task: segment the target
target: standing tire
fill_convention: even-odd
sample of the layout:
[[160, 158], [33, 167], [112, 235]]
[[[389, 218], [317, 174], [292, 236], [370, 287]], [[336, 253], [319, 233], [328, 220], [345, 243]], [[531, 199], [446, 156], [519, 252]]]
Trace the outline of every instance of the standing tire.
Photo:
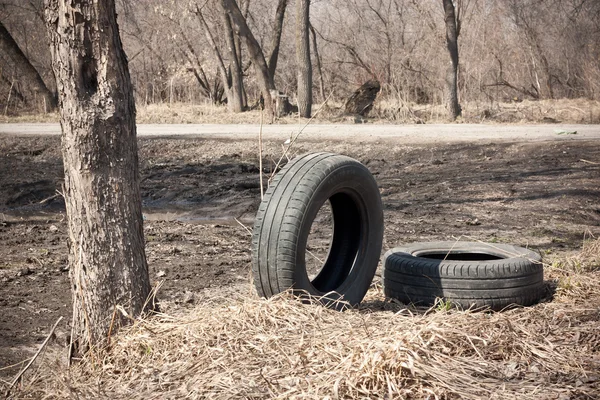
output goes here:
[[433, 243], [416, 243], [408, 246], [395, 248], [387, 252], [384, 256], [383, 286], [386, 297], [395, 299], [408, 304], [431, 306], [440, 298], [450, 302], [463, 309], [484, 307], [499, 311], [511, 305], [527, 306], [536, 303], [542, 296], [544, 291], [542, 258], [536, 253], [527, 249], [503, 244], [491, 244], [471, 242], [435, 242]]
[[[352, 158], [328, 153], [313, 153], [296, 158], [285, 166], [275, 177], [259, 207], [254, 226], [252, 243], [254, 283], [258, 294], [266, 298], [292, 288], [295, 294], [317, 296], [325, 305], [340, 309], [348, 303], [352, 306], [357, 305], [364, 297], [373, 279], [380, 258], [383, 234], [383, 215], [380, 195], [376, 182], [367, 168]], [[311, 280], [308, 275], [305, 256], [308, 238], [312, 224], [319, 211], [328, 200], [333, 221], [332, 236], [328, 253], [319, 273]]]

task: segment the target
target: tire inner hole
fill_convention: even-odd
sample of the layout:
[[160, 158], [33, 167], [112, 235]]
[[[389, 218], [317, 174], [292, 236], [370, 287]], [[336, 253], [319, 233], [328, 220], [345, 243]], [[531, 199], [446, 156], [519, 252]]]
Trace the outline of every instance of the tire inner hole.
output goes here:
[[330, 202], [328, 199], [318, 212], [312, 223], [306, 246], [305, 255], [306, 272], [310, 281], [314, 280], [322, 270], [326, 261], [331, 247], [333, 236], [333, 215]]
[[479, 252], [443, 251], [437, 252], [421, 252], [414, 255], [423, 258], [438, 260], [459, 261], [488, 261], [505, 259], [505, 257], [483, 252]]

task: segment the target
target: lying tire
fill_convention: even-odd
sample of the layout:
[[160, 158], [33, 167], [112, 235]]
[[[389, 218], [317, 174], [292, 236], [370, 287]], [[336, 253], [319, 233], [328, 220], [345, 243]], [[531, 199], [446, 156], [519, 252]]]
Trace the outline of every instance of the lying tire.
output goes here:
[[399, 300], [404, 303], [429, 306], [435, 304], [436, 299], [442, 298], [464, 309], [485, 307], [495, 310], [500, 310], [512, 305], [531, 305], [540, 299], [544, 292], [542, 258], [533, 251], [510, 245], [467, 242], [436, 242], [432, 243], [418, 243], [392, 249], [384, 255], [384, 267], [383, 280], [384, 292], [387, 297]]
[[[324, 304], [337, 308], [345, 306], [340, 301], [355, 305], [363, 299], [373, 279], [381, 253], [383, 230], [383, 215], [380, 195], [376, 182], [366, 167], [349, 157], [327, 153], [314, 153], [296, 158], [286, 165], [275, 177], [259, 207], [254, 226], [252, 243], [254, 284], [259, 295], [269, 297], [293, 287], [295, 293], [319, 297]], [[333, 221], [332, 236], [327, 256], [318, 275], [310, 280], [306, 268], [306, 249], [308, 236], [315, 216], [328, 200]]]

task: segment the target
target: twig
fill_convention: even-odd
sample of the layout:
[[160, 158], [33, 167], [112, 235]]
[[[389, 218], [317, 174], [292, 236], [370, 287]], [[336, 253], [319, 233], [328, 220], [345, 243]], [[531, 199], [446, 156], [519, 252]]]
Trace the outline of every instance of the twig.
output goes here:
[[7, 115], [8, 110], [10, 102], [12, 92], [14, 84], [14, 79], [11, 83], [11, 84], [8, 95], [7, 103], [5, 109], [4, 114]]
[[146, 311], [148, 306], [151, 302], [152, 304], [152, 312], [158, 312], [159, 308], [157, 306], [157, 302], [156, 297], [158, 293], [164, 282], [165, 281], [158, 281], [154, 287], [152, 289], [146, 300], [142, 309]]
[[57, 193], [44, 199], [39, 202], [39, 204], [44, 204], [62, 195], [59, 193]]
[[116, 306], [113, 311], [113, 313], [110, 324], [109, 329], [107, 336], [107, 346], [110, 346], [110, 342], [112, 331], [114, 324], [116, 316], [117, 311]]
[[259, 175], [260, 183], [261, 197], [261, 201], [263, 200], [264, 196], [263, 174], [262, 150], [263, 146], [262, 145], [262, 141], [263, 119], [263, 110], [261, 107], [260, 112], [260, 120], [259, 141]]
[[[21, 366], [25, 363], [25, 360], [24, 360], [17, 363], [10, 365], [4, 366], [0, 368], [0, 371], [2, 371], [14, 368], [14, 367]], [[2, 383], [8, 385], [9, 383], [8, 381], [2, 380]]]
[[36, 353], [31, 359], [28, 363], [17, 375], [12, 382], [8, 388], [6, 394], [7, 398], [9, 393], [16, 383], [29, 368], [41, 353], [52, 336], [56, 328], [63, 318], [64, 317], [60, 316], [50, 331], [50, 332]]
[[76, 316], [74, 311], [72, 314], [71, 327], [71, 333], [69, 339], [69, 344], [67, 358], [67, 364], [69, 368], [72, 366], [73, 351], [75, 343], [73, 335], [74, 333], [73, 327], [75, 326], [75, 320]]
[[251, 235], [252, 235], [252, 231], [236, 218], [234, 216], [234, 220], [240, 225]]
[[323, 260], [322, 260], [313, 253], [311, 251], [307, 250], [305, 251], [319, 262], [322, 264], [324, 264]]
[[600, 165], [600, 163], [587, 160], [583, 159], [580, 159], [580, 161], [586, 163], [594, 165]]
[[275, 166], [274, 171], [269, 180], [270, 181], [275, 173], [279, 170], [280, 165], [284, 157], [287, 157], [289, 151], [307, 126], [313, 121], [327, 103], [333, 94], [333, 90], [317, 110], [295, 136], [291, 137], [291, 139], [287, 147], [277, 162]]

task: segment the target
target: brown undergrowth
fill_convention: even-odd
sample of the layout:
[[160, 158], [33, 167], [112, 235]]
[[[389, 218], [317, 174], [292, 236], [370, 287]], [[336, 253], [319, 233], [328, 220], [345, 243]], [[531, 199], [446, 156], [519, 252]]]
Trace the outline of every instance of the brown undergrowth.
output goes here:
[[[457, 121], [464, 123], [552, 123], [577, 124], [600, 124], [600, 102], [584, 99], [532, 100], [506, 102], [469, 102], [462, 104], [463, 114]], [[314, 123], [376, 123], [380, 124], [443, 123], [448, 122], [444, 105], [420, 104], [410, 103], [392, 99], [377, 99], [373, 110], [366, 119], [343, 115], [343, 102], [333, 100], [329, 100], [318, 117], [314, 119]], [[230, 113], [226, 106], [217, 106], [210, 104], [165, 103], [161, 104], [138, 105], [136, 119], [139, 124], [183, 124], [196, 123], [219, 124], [256, 124], [260, 119], [260, 110], [254, 110], [241, 113]], [[24, 113], [20, 115], [0, 115], [0, 123], [57, 122], [59, 117], [57, 113], [38, 114]], [[301, 123], [306, 120], [293, 115], [277, 119], [275, 123]], [[317, 104], [313, 109], [320, 109]]]
[[600, 397], [600, 297], [598, 272], [548, 265], [546, 269], [548, 292], [545, 300], [536, 306], [496, 312], [448, 310], [442, 306], [424, 310], [384, 301], [380, 285], [374, 284], [360, 309], [336, 312], [315, 304], [301, 304], [286, 293], [267, 300], [259, 299], [245, 290], [206, 293], [197, 307], [186, 311], [178, 309], [138, 321], [112, 339], [110, 347], [69, 369], [55, 363], [27, 376], [19, 390], [13, 391], [12, 398], [167, 399], [263, 399], [383, 398], [390, 399], [594, 399]]

